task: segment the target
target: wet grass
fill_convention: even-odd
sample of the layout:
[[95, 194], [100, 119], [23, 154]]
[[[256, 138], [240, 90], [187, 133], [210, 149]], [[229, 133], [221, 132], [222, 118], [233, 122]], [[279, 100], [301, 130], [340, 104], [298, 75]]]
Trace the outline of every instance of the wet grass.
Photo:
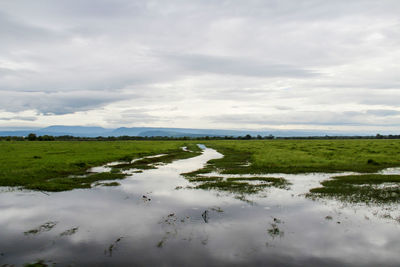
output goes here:
[[[46, 263], [42, 260], [39, 260], [39, 261], [32, 263], [30, 263], [24, 264], [24, 267], [46, 267], [50, 265], [44, 264]], [[12, 266], [14, 265], [9, 265]]]
[[208, 190], [213, 189], [222, 191], [226, 191], [234, 193], [247, 194], [252, 194], [257, 193], [262, 190], [268, 185], [264, 184], [254, 185], [248, 183], [238, 182], [218, 181], [220, 182], [206, 182], [196, 186], [195, 188], [198, 189], [204, 189]]
[[250, 153], [241, 154], [229, 149], [229, 154], [224, 154], [224, 158], [220, 159], [211, 160], [201, 169], [181, 174], [191, 182], [197, 183], [193, 188], [197, 189], [225, 191], [240, 195], [259, 193], [267, 188], [272, 187], [284, 189], [288, 189], [290, 183], [283, 178], [267, 177], [250, 177], [228, 178], [224, 180], [224, 178], [219, 176], [204, 176], [212, 172], [225, 174], [231, 172], [227, 170], [232, 170], [232, 165], [236, 168], [247, 168], [243, 166], [248, 159]]
[[321, 183], [323, 187], [311, 189], [310, 193], [306, 195], [311, 198], [316, 198], [323, 197], [334, 198], [342, 201], [356, 203], [375, 203], [379, 204], [400, 202], [400, 175], [364, 174], [366, 175], [356, 175], [338, 176], [334, 177], [330, 180], [327, 180]]
[[76, 227], [69, 229], [65, 231], [60, 234], [61, 238], [63, 236], [70, 236], [74, 234], [78, 231], [79, 227]]
[[25, 188], [35, 190], [54, 192], [66, 191], [69, 190], [83, 188], [91, 188], [93, 183], [99, 181], [120, 179], [124, 178], [126, 174], [118, 173], [105, 172], [103, 173], [99, 173], [91, 174], [86, 177], [71, 177], [55, 178], [44, 181], [29, 184], [25, 186]]
[[117, 238], [112, 244], [111, 243], [107, 249], [105, 249], [104, 254], [110, 256], [108, 257], [112, 257], [113, 253], [116, 248], [117, 244], [124, 238], [122, 237]]
[[277, 218], [273, 218], [273, 222], [271, 223], [270, 224], [270, 228], [266, 230], [271, 238], [274, 239], [278, 237], [282, 238], [284, 236], [284, 232], [283, 230], [279, 228], [279, 225], [284, 223], [281, 219]]
[[[70, 175], [84, 175], [89, 168], [114, 161], [132, 161], [133, 159], [160, 154], [168, 154], [159, 159], [155, 158], [143, 164], [149, 166], [156, 163], [163, 163], [178, 159], [192, 157], [198, 155], [200, 149], [193, 143], [182, 141], [114, 141], [110, 142], [102, 141], [72, 141], [64, 142], [60, 141], [48, 142], [0, 142], [0, 186], [19, 186], [29, 189], [47, 191], [63, 191], [78, 188], [90, 188], [92, 183], [97, 181], [119, 179], [124, 177], [118, 168], [109, 173], [95, 174], [79, 178], [71, 178]], [[194, 152], [185, 152], [180, 148], [187, 145]]]
[[218, 182], [223, 180], [223, 177], [216, 177], [218, 176], [214, 177], [210, 176], [210, 177], [197, 176], [195, 177], [188, 177], [188, 180], [191, 182]]
[[224, 154], [224, 158], [209, 161], [204, 168], [188, 174], [193, 176], [216, 171], [225, 174], [254, 174], [277, 173], [298, 173], [321, 172], [337, 172], [350, 171], [366, 173], [371, 173], [385, 168], [400, 166], [400, 161], [398, 154], [400, 151], [400, 140], [251, 140], [245, 141], [231, 140], [205, 141], [206, 146], [216, 149], [220, 153]]
[[97, 185], [110, 187], [114, 186], [118, 186], [121, 184], [117, 182], [110, 182], [108, 183], [99, 183], [95, 185]]
[[51, 221], [43, 224], [36, 228], [29, 230], [23, 233], [26, 235], [35, 235], [39, 234], [43, 232], [47, 232], [53, 229], [57, 224], [57, 222], [53, 222]]
[[[201, 177], [194, 180], [189, 181], [202, 182], [193, 188], [200, 189], [204, 189], [208, 190], [212, 189], [221, 191], [225, 191], [237, 194], [254, 194], [264, 190], [267, 188], [274, 187], [278, 188], [287, 189], [290, 184], [288, 181], [282, 178], [264, 177], [238, 178], [230, 178], [223, 180], [218, 177], [208, 177], [203, 178]], [[248, 183], [252, 181], [254, 183]]]
[[284, 178], [266, 177], [252, 177], [248, 178], [242, 177], [240, 178], [227, 178], [227, 181], [230, 182], [247, 181], [260, 182], [264, 185], [265, 184], [266, 186], [278, 188], [283, 189], [289, 189], [289, 187], [290, 183], [285, 179]]
[[124, 163], [111, 166], [115, 169], [120, 169], [124, 170], [129, 169], [152, 169], [156, 168], [156, 165], [161, 164], [165, 164], [170, 163], [173, 161], [181, 159], [185, 159], [196, 156], [201, 154], [201, 149], [195, 144], [187, 144], [186, 146], [190, 151], [184, 151], [181, 149], [177, 149], [176, 151], [172, 151], [168, 152], [168, 154], [157, 157], [152, 157], [140, 159], [135, 161], [131, 163]]

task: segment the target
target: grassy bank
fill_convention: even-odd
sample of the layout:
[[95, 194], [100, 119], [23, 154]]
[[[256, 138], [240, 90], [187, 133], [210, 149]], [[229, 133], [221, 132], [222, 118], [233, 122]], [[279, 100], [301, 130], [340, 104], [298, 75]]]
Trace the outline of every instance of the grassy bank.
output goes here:
[[208, 165], [196, 173], [205, 173], [217, 170], [225, 174], [251, 174], [274, 173], [292, 173], [325, 172], [353, 171], [357, 172], [370, 173], [386, 168], [400, 166], [400, 140], [260, 140], [238, 141], [222, 140], [224, 141], [211, 141], [205, 142], [206, 145], [215, 149], [226, 156], [224, 158], [210, 161]]
[[125, 177], [117, 169], [107, 173], [94, 174], [84, 178], [69, 178], [70, 175], [80, 175], [85, 174], [87, 169], [94, 166], [98, 166], [108, 162], [117, 161], [129, 161], [136, 158], [160, 154], [165, 154], [170, 155], [151, 160], [152, 164], [159, 162], [169, 162], [175, 159], [185, 158], [198, 155], [198, 152], [185, 152], [180, 149], [183, 146], [189, 145], [191, 149], [199, 151], [196, 145], [181, 141], [119, 141], [107, 142], [99, 141], [81, 142], [77, 141], [65, 142], [60, 141], [58, 142], [0, 142], [0, 186], [22, 186], [29, 189], [33, 189], [49, 191], [58, 191], [69, 190], [75, 188], [89, 188], [94, 181], [118, 179]]

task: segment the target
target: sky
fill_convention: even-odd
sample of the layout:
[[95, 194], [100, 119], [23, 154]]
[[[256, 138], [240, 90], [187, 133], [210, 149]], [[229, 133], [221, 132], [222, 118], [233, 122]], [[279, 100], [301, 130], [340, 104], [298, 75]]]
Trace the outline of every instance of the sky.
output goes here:
[[100, 126], [108, 128], [144, 126], [228, 129], [296, 129], [394, 133], [400, 133], [400, 1], [396, 0], [248, 0], [244, 1], [202, 0], [137, 1], [133, 0], [1, 0], [0, 5], [0, 128], [41, 127], [52, 125], [71, 125]]

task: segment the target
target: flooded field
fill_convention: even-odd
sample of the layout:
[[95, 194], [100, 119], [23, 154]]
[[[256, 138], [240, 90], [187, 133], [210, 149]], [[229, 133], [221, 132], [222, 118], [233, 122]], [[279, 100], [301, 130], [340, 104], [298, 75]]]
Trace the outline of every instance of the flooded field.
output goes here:
[[[19, 190], [2, 186], [0, 196], [0, 266], [22, 266], [27, 263], [39, 262], [51, 266], [159, 266], [261, 266], [400, 266], [400, 213], [398, 204], [374, 205], [344, 203], [333, 199], [313, 199], [306, 196], [310, 189], [320, 186], [320, 182], [334, 176], [326, 173], [310, 174], [271, 174], [264, 177], [283, 177], [291, 184], [287, 187], [268, 187], [254, 194], [239, 194], [226, 191], [195, 189], [196, 183], [188, 181], [182, 174], [202, 168], [208, 160], [224, 156], [213, 149], [203, 147], [203, 154], [192, 158], [180, 160], [138, 173], [134, 170], [126, 170], [130, 177], [118, 181], [119, 186], [105, 186], [100, 184], [91, 189], [80, 189], [55, 193]], [[400, 170], [393, 168], [381, 172], [387, 174], [398, 174]], [[242, 175], [219, 175], [225, 179], [247, 177]], [[90, 170], [105, 171], [110, 165]]]

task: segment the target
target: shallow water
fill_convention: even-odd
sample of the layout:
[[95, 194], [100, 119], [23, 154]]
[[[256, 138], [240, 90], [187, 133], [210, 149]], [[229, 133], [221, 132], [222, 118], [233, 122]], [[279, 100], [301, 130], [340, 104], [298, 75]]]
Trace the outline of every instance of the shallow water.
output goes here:
[[116, 187], [99, 187], [47, 194], [29, 191], [3, 190], [0, 194], [0, 264], [13, 264], [20, 265], [42, 259], [49, 264], [54, 263], [58, 266], [151, 266], [155, 265], [178, 266], [265, 265], [274, 266], [400, 266], [400, 224], [396, 219], [400, 214], [397, 206], [384, 206], [347, 205], [333, 200], [314, 201], [304, 197], [310, 188], [318, 186], [320, 181], [330, 178], [333, 174], [310, 174], [296, 175], [274, 174], [266, 176], [284, 177], [292, 183], [290, 190], [270, 188], [260, 194], [248, 196], [244, 202], [229, 193], [184, 188], [192, 184], [178, 174], [192, 171], [202, 167], [209, 159], [221, 157], [215, 150], [204, 148], [203, 154], [197, 157], [178, 161], [139, 173], [120, 181], [121, 185]]

